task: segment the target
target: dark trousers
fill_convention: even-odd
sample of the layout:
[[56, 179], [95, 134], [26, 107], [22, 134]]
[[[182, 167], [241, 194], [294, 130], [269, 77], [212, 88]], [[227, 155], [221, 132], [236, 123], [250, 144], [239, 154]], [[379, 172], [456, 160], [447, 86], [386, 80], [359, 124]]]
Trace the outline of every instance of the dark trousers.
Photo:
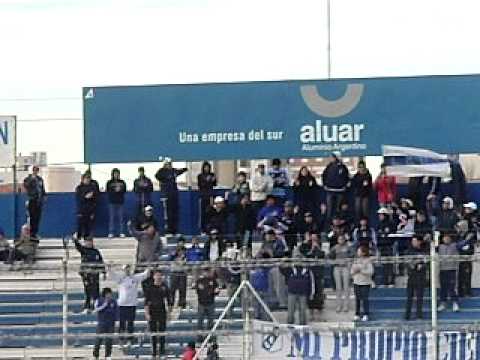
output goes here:
[[[166, 314], [159, 316], [154, 316], [149, 323], [149, 327], [151, 332], [164, 332], [166, 329]], [[165, 336], [152, 336], [151, 340], [152, 342], [152, 354], [153, 356], [165, 354]]]
[[459, 297], [472, 296], [471, 280], [472, 276], [472, 262], [468, 261], [463, 261], [465, 262], [460, 262], [459, 266], [458, 281], [458, 293]]
[[[207, 330], [209, 330], [213, 327], [213, 323], [215, 314], [215, 304], [206, 305], [198, 304], [198, 318], [197, 329], [200, 330], [205, 330], [204, 325], [205, 317], [207, 320]], [[200, 338], [203, 335], [199, 335]]]
[[327, 218], [330, 221], [334, 215], [338, 212], [340, 205], [344, 198], [344, 193], [342, 192], [338, 192], [326, 191]]
[[2, 261], [7, 262], [9, 259], [10, 254], [11, 250], [7, 249], [3, 250], [1, 250], [0, 253], [0, 261]]
[[355, 205], [354, 203], [355, 209], [355, 215], [358, 222], [362, 217], [369, 217], [369, 197], [367, 196], [356, 196], [355, 199]]
[[[382, 265], [383, 267], [383, 284], [386, 285], [394, 285], [395, 281], [394, 270], [394, 265], [391, 263], [386, 263]], [[393, 252], [392, 247], [391, 245], [381, 246], [381, 244], [378, 248], [381, 256], [393, 256]]]
[[78, 237], [79, 239], [84, 238], [84, 239], [90, 236], [92, 232], [94, 221], [95, 216], [94, 214], [94, 210], [90, 209], [92, 210], [86, 210], [82, 211], [77, 214], [77, 231]]
[[[112, 338], [104, 337], [97, 337], [95, 343], [93, 354], [94, 357], [99, 357], [99, 353], [102, 342], [105, 342], [105, 357], [110, 357], [112, 353], [112, 346], [113, 340]], [[97, 327], [97, 334], [113, 334], [114, 332], [114, 324], [98, 324]]]
[[81, 275], [84, 287], [85, 299], [84, 308], [93, 309], [94, 304], [95, 300], [99, 297], [99, 275], [91, 273], [86, 273]]
[[176, 292], [178, 291], [179, 295], [178, 306], [181, 307], [187, 306], [186, 305], [187, 279], [187, 275], [186, 274], [178, 273], [172, 273], [170, 277], [170, 284], [172, 299], [173, 302], [175, 302]]
[[179, 204], [178, 203], [178, 193], [176, 192], [172, 192], [167, 195], [166, 200], [167, 222], [167, 231], [170, 233], [175, 234], [177, 233], [178, 219]]
[[[355, 285], [354, 283], [354, 287], [355, 301], [356, 305], [355, 314], [358, 316], [367, 315], [368, 317], [369, 313], [369, 297], [370, 285]], [[363, 306], [363, 312], [361, 311]]]
[[208, 209], [212, 202], [212, 197], [207, 195], [202, 195], [200, 198], [200, 211], [201, 225], [201, 229], [203, 232], [207, 232], [208, 220], [207, 213]]
[[137, 214], [142, 214], [144, 211], [145, 206], [150, 205], [152, 205], [150, 193], [138, 193], [137, 196]]
[[[120, 306], [119, 309], [119, 333], [125, 333], [126, 330], [130, 335], [134, 332], [134, 324], [136, 311], [136, 307], [134, 306]], [[132, 337], [128, 337], [128, 340], [132, 341], [135, 339]], [[120, 338], [123, 342], [126, 338]]]
[[440, 270], [440, 300], [445, 303], [449, 297], [454, 303], [458, 301], [456, 290], [457, 270]]
[[29, 200], [28, 201], [28, 211], [29, 221], [31, 236], [34, 237], [37, 235], [39, 228], [39, 224], [41, 219], [42, 209], [42, 202], [39, 200], [31, 199]]
[[418, 274], [416, 273], [408, 276], [407, 285], [407, 291], [406, 312], [406, 316], [410, 317], [412, 305], [413, 297], [417, 298], [416, 299], [416, 313], [418, 318], [421, 318], [423, 315], [423, 302], [424, 290], [426, 282], [426, 274]]

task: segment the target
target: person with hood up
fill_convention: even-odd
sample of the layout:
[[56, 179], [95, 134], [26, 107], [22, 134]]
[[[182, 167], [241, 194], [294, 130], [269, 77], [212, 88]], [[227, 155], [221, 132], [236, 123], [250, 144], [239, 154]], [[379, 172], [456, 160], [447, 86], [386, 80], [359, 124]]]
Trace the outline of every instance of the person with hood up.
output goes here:
[[119, 234], [121, 238], [125, 237], [124, 228], [124, 205], [125, 199], [126, 185], [125, 181], [120, 178], [120, 170], [117, 168], [113, 168], [111, 174], [111, 179], [107, 181], [106, 186], [106, 190], [108, 195], [109, 211], [109, 233], [108, 237], [113, 239], [115, 231], [115, 219], [117, 219], [119, 224]]
[[199, 191], [200, 199], [200, 208], [201, 226], [201, 230], [206, 233], [208, 229], [207, 228], [207, 212], [209, 207], [213, 205], [214, 187], [217, 186], [217, 180], [216, 175], [212, 172], [211, 165], [208, 161], [204, 161], [201, 168], [201, 173], [197, 177], [197, 182]]
[[358, 162], [358, 169], [357, 173], [353, 176], [352, 181], [352, 188], [354, 193], [355, 209], [355, 214], [357, 221], [362, 217], [369, 217], [369, 213], [370, 209], [369, 206], [370, 198], [372, 190], [372, 177], [369, 170], [366, 166], [365, 161], [362, 160]]
[[166, 198], [167, 226], [167, 233], [173, 234], [177, 233], [179, 209], [179, 194], [176, 178], [184, 173], [189, 169], [185, 168], [179, 169], [173, 168], [171, 160], [167, 158], [164, 163], [162, 168], [157, 171], [155, 177], [159, 182], [161, 191]]
[[306, 212], [313, 212], [316, 210], [317, 194], [318, 186], [315, 178], [307, 167], [304, 166], [300, 168], [298, 175], [294, 181], [293, 188], [295, 203], [299, 207], [299, 211], [302, 215]]
[[322, 181], [323, 187], [326, 193], [327, 213], [328, 220], [331, 220], [332, 218], [339, 209], [340, 204], [343, 202], [346, 191], [349, 184], [350, 178], [348, 169], [342, 161], [340, 152], [336, 151], [332, 152], [329, 164], [327, 165], [322, 174]]
[[81, 179], [81, 183], [76, 188], [77, 218], [78, 227], [77, 228], [77, 237], [85, 239], [89, 238], [92, 234], [92, 229], [94, 224], [97, 201], [99, 195], [98, 182], [96, 185], [92, 180], [89, 172], [85, 172]]
[[37, 236], [39, 228], [39, 224], [41, 219], [43, 205], [46, 198], [45, 188], [43, 179], [39, 175], [39, 167], [35, 165], [32, 168], [32, 173], [25, 178], [23, 184], [26, 191], [27, 197], [27, 205], [28, 221], [30, 228], [31, 237], [38, 240]]
[[138, 177], [134, 181], [133, 190], [137, 197], [137, 205], [138, 213], [142, 213], [144, 208], [148, 205], [152, 205], [151, 199], [151, 195], [153, 191], [153, 184], [150, 178], [145, 175], [145, 170], [143, 166], [138, 167]]
[[[138, 285], [149, 277], [150, 271], [148, 268], [142, 273], [132, 273], [132, 269], [131, 265], [123, 265], [123, 272], [117, 272], [112, 270], [111, 266], [107, 266], [108, 273], [111, 280], [118, 285], [119, 326], [119, 333], [122, 334], [126, 332], [130, 334], [134, 334], [134, 325], [136, 313], [136, 308], [138, 301]], [[128, 341], [131, 346], [134, 342], [134, 337], [129, 337]], [[120, 339], [121, 344], [124, 344], [126, 340], [123, 336]]]

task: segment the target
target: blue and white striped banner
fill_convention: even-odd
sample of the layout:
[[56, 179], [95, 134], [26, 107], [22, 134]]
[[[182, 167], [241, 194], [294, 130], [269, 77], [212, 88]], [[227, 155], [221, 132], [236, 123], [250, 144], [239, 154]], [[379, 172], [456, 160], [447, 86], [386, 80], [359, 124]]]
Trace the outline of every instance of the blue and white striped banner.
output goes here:
[[[398, 331], [378, 330], [374, 331], [358, 330], [334, 332], [330, 331], [316, 330], [306, 327], [295, 327], [287, 325], [281, 325], [281, 331], [270, 323], [254, 321], [254, 358], [265, 360], [273, 359], [277, 360], [290, 359], [318, 360], [322, 359], [335, 360], [427, 360], [433, 358], [434, 346], [431, 332], [419, 331]], [[480, 332], [440, 332], [438, 339], [439, 352], [442, 360], [469, 360], [480, 359]]]
[[450, 165], [447, 156], [429, 150], [417, 148], [388, 145], [383, 145], [383, 151], [384, 163], [387, 167], [387, 173], [392, 176], [409, 177], [427, 176], [440, 177], [450, 177]]

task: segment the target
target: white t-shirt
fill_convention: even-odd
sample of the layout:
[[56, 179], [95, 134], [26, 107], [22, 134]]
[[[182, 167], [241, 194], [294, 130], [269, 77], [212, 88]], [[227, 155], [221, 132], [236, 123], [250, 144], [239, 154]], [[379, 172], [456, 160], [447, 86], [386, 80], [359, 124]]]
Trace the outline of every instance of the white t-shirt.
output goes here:
[[209, 257], [210, 261], [215, 261], [218, 259], [219, 255], [219, 251], [218, 242], [213, 242], [210, 244], [210, 248]]
[[149, 274], [149, 270], [147, 268], [143, 273], [139, 273], [128, 276], [122, 273], [111, 273], [111, 279], [118, 284], [118, 302], [117, 300], [119, 306], [137, 306], [137, 298], [138, 286], [141, 282], [147, 278]]

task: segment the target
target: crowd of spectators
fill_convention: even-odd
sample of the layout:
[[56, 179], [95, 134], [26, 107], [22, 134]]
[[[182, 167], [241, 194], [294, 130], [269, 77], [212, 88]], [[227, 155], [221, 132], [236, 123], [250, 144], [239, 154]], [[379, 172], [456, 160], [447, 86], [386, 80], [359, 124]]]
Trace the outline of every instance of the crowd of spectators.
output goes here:
[[[303, 166], [292, 180], [279, 159], [274, 159], [268, 171], [263, 163], [258, 165], [253, 174], [238, 173], [233, 187], [222, 194], [215, 190], [217, 181], [210, 164], [205, 161], [197, 178], [200, 196], [201, 229], [199, 236], [193, 236], [190, 245], [179, 235], [174, 252], [165, 251], [161, 239], [163, 232], [154, 216], [152, 199], [153, 184], [141, 167], [133, 187], [138, 199], [138, 213], [125, 225], [123, 206], [126, 187], [118, 169], [114, 169], [106, 187], [109, 205], [109, 237], [126, 235], [125, 228], [138, 241], [137, 262], [143, 264], [166, 260], [171, 264], [168, 272], [148, 270], [136, 273], [129, 266], [120, 274], [106, 270], [100, 251], [94, 247], [92, 233], [99, 190], [98, 184], [87, 171], [76, 189], [78, 226], [75, 237], [75, 246], [82, 256], [82, 263], [95, 264], [96, 271], [80, 271], [85, 288], [85, 311], [104, 311], [109, 289], [99, 295], [99, 274], [110, 272], [113, 280], [118, 284], [120, 332], [133, 332], [137, 300], [135, 291], [141, 282], [145, 296], [145, 314], [152, 332], [165, 330], [172, 306], [186, 308], [188, 287], [197, 294], [198, 330], [211, 329], [215, 314], [215, 299], [223, 288], [231, 296], [240, 283], [241, 270], [230, 266], [215, 266], [215, 262], [249, 258], [261, 261], [276, 259], [276, 267], [268, 261], [247, 272], [252, 285], [270, 309], [287, 308], [287, 322], [305, 325], [317, 315], [325, 309], [324, 289], [327, 284], [336, 290], [336, 313], [349, 312], [352, 287], [355, 300], [354, 321], [368, 321], [374, 311], [369, 305], [369, 291], [376, 286], [394, 287], [397, 276], [407, 275], [405, 320], [412, 319], [412, 301], [416, 298], [416, 318], [423, 318], [423, 296], [429, 274], [426, 258], [431, 246], [438, 246], [438, 253], [444, 259], [440, 263], [440, 312], [446, 309], [448, 300], [452, 301], [452, 311], [459, 311], [461, 298], [471, 296], [472, 261], [445, 261], [444, 256], [473, 254], [477, 240], [478, 224], [476, 203], [467, 201], [464, 175], [458, 163], [452, 162], [452, 183], [447, 192], [439, 178], [410, 178], [406, 197], [398, 198], [396, 179], [383, 166], [377, 178], [373, 179], [364, 161], [359, 161], [356, 173], [351, 175], [338, 152], [333, 154], [321, 177], [321, 186], [308, 168]], [[38, 243], [38, 228], [45, 191], [37, 169], [25, 180], [28, 196], [29, 221], [22, 229], [22, 234], [11, 248], [0, 232], [0, 256], [7, 261], [25, 260], [31, 263]], [[166, 215], [167, 233], [176, 234], [178, 230], [178, 190], [176, 178], [188, 169], [175, 169], [168, 160], [155, 176], [166, 199]], [[152, 342], [153, 355], [165, 353], [165, 338], [153, 336]], [[399, 265], [391, 261], [383, 262], [377, 260], [399, 255], [413, 255], [415, 259]], [[184, 264], [210, 262], [213, 266], [203, 269], [185, 270]], [[255, 304], [254, 316], [259, 319], [269, 319], [261, 304]], [[333, 261], [330, 267], [323, 262], [315, 263], [315, 259], [328, 259]], [[133, 342], [133, 338], [122, 338], [122, 343]], [[111, 332], [111, 327], [104, 325], [102, 332]], [[107, 354], [111, 345], [106, 341]], [[300, 260], [292, 264], [291, 258]]]

